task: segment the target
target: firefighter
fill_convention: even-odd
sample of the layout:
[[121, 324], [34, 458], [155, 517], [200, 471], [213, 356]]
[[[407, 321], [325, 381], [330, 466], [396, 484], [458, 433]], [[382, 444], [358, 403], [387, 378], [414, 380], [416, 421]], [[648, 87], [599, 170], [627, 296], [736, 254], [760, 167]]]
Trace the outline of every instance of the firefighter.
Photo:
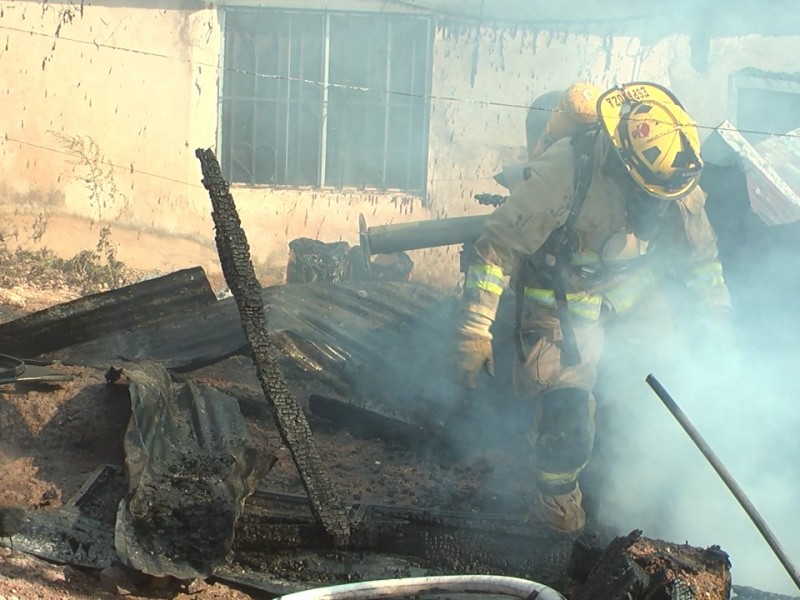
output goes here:
[[618, 86], [600, 94], [596, 104], [596, 128], [555, 142], [529, 163], [525, 181], [516, 186], [508, 200], [490, 215], [469, 259], [454, 359], [463, 385], [473, 389], [481, 370], [493, 370], [492, 327], [507, 275], [516, 297], [514, 388], [518, 394], [534, 403], [534, 418], [529, 431], [537, 493], [531, 506], [530, 519], [561, 533], [578, 533], [586, 524], [578, 478], [592, 454], [595, 430], [595, 402], [593, 391], [604, 338], [604, 325], [628, 311], [662, 279], [678, 277], [705, 307], [726, 320], [731, 303], [717, 256], [716, 240], [704, 208], [705, 196], [697, 186], [702, 166], [698, 128], [671, 92], [655, 83], [638, 82]]

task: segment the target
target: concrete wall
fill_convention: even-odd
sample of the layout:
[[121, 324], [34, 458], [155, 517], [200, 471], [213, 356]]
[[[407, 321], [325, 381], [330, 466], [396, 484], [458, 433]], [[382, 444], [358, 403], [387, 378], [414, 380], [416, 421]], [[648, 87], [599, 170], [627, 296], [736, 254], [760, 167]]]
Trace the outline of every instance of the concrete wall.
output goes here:
[[[34, 217], [44, 214], [53, 225], [39, 241], [65, 252], [95, 244], [99, 223], [112, 222], [112, 235], [120, 239], [120, 257], [131, 264], [168, 269], [198, 264], [217, 271], [209, 200], [201, 184], [195, 148], [215, 146], [221, 33], [217, 7], [180, 7], [177, 2], [155, 8], [127, 7], [110, 1], [101, 6], [86, 4], [82, 16], [74, 5], [0, 0], [0, 111], [5, 115], [0, 168], [0, 231], [7, 239], [15, 226], [22, 241], [35, 236]], [[288, 241], [300, 235], [356, 243], [359, 212], [372, 224], [485, 212], [472, 201], [473, 193], [503, 191], [490, 178], [504, 162], [514, 160], [523, 153], [525, 108], [538, 94], [563, 87], [578, 79], [587, 79], [602, 87], [619, 81], [649, 79], [670, 85], [702, 125], [714, 126], [727, 117], [728, 75], [746, 66], [774, 72], [795, 70], [791, 48], [800, 42], [800, 36], [714, 37], [707, 44], [701, 73], [690, 33], [662, 34], [663, 22], [646, 18], [631, 25], [635, 35], [620, 35], [620, 26], [607, 33], [454, 19], [438, 20], [435, 32], [431, 112], [428, 199], [351, 190], [280, 189], [235, 187], [233, 191], [258, 265], [277, 274], [285, 263]], [[448, 285], [457, 282], [457, 248], [415, 253], [418, 278]], [[69, 220], [69, 234], [61, 234], [56, 224]]]

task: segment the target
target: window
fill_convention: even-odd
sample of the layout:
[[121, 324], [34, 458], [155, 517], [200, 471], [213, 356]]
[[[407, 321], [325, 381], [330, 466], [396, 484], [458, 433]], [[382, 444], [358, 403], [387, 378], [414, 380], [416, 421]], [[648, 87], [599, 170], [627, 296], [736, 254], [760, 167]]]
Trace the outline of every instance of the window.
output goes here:
[[424, 192], [427, 163], [431, 32], [428, 19], [414, 16], [259, 9], [228, 9], [225, 14], [224, 69], [221, 104], [221, 161], [224, 174], [231, 183], [396, 189], [417, 193]]
[[[800, 75], [774, 74], [748, 69], [733, 75], [731, 79], [731, 96], [734, 122], [745, 138], [752, 144], [771, 138], [765, 133], [786, 133], [800, 127]], [[762, 134], [754, 132], [767, 132]]]

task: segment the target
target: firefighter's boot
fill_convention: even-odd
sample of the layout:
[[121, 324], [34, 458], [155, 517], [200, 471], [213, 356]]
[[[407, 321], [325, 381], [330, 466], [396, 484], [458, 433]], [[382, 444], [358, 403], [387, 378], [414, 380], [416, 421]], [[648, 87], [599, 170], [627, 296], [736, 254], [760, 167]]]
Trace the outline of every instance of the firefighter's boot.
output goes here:
[[562, 534], [574, 534], [579, 532], [584, 528], [586, 521], [585, 512], [581, 505], [583, 495], [576, 481], [574, 489], [569, 492], [557, 495], [549, 495], [537, 490], [528, 519], [530, 523], [541, 525]]

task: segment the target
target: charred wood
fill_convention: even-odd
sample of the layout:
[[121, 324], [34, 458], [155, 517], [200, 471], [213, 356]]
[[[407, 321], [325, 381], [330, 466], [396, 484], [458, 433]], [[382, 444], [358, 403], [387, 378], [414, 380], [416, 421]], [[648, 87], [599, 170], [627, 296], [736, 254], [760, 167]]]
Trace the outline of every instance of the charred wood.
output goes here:
[[[346, 428], [353, 436], [360, 437], [379, 438], [385, 441], [401, 443], [410, 448], [428, 447], [432, 442], [432, 431], [421, 427], [408, 420], [403, 420], [366, 408], [359, 406], [347, 401], [316, 394], [312, 394], [308, 400], [310, 413], [334, 425]], [[444, 439], [444, 435], [440, 434], [440, 438]]]
[[219, 164], [212, 150], [197, 149], [196, 155], [201, 165], [204, 186], [208, 190], [213, 209], [212, 215], [216, 230], [215, 238], [224, 275], [238, 307], [243, 331], [251, 349], [258, 377], [268, 403], [272, 409], [280, 434], [290, 451], [308, 496], [312, 511], [330, 536], [339, 544], [347, 543], [350, 531], [346, 512], [337, 497], [319, 454], [309, 425], [301, 406], [291, 394], [276, 359], [277, 352], [267, 332], [262, 289], [256, 277], [249, 251], [249, 245], [227, 183], [223, 177]]
[[620, 598], [656, 600], [691, 599], [726, 600], [730, 597], [731, 587], [730, 562], [727, 554], [716, 546], [704, 549], [644, 538], [638, 529], [625, 536], [616, 538], [605, 550], [585, 581], [571, 595], [572, 600], [610, 600]]
[[[528, 524], [518, 518], [487, 514], [474, 514], [362, 503], [353, 505], [350, 510], [351, 524], [350, 552], [369, 552], [412, 558], [429, 568], [443, 572], [463, 573], [482, 572], [530, 578], [553, 585], [564, 580], [571, 555], [574, 537], [561, 536]], [[248, 502], [248, 508], [237, 526], [234, 552], [237, 560], [261, 562], [267, 570], [272, 570], [271, 564], [279, 564], [289, 553], [301, 551], [334, 551], [322, 529], [309, 514], [304, 515], [304, 498], [284, 494], [257, 492]]]

